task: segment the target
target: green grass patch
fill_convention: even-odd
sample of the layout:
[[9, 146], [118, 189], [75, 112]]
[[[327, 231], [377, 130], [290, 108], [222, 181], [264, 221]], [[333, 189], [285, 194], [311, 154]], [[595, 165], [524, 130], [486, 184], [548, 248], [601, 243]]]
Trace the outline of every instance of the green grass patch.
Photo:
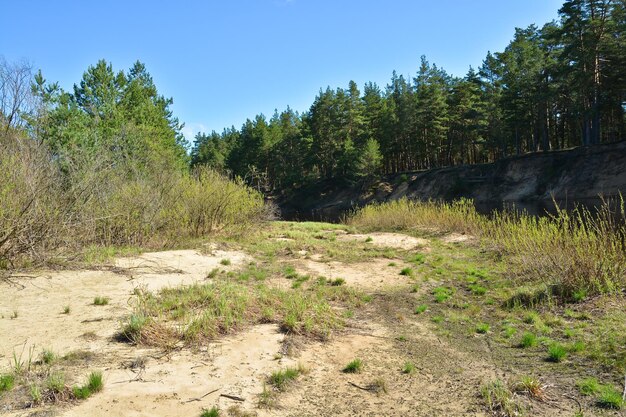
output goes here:
[[425, 255], [421, 253], [416, 253], [418, 254], [415, 254], [409, 258], [409, 262], [419, 265], [424, 264], [426, 260], [426, 256]]
[[96, 296], [93, 301], [93, 305], [100, 306], [108, 305], [110, 301], [110, 297]]
[[72, 387], [72, 392], [75, 398], [81, 400], [89, 398], [92, 395], [99, 392], [103, 390], [104, 384], [103, 379], [103, 375], [101, 371], [94, 371], [88, 376], [87, 383], [81, 386], [76, 386]]
[[288, 367], [284, 369], [273, 372], [268, 379], [268, 383], [272, 386], [279, 391], [285, 391], [291, 383], [301, 375], [301, 374], [306, 373], [306, 369], [301, 365], [296, 366], [298, 367]]
[[329, 285], [334, 286], [340, 286], [345, 284], [345, 279], [341, 278], [335, 278], [335, 279], [327, 281]]
[[604, 386], [598, 396], [597, 401], [598, 406], [603, 408], [619, 410], [624, 406], [624, 400], [620, 391], [611, 386]]
[[350, 362], [344, 367], [342, 371], [345, 373], [360, 373], [362, 370], [364, 365], [361, 359], [356, 358]]
[[490, 325], [486, 323], [478, 323], [475, 328], [475, 332], [480, 334], [484, 334], [488, 333], [490, 329]]
[[214, 406], [215, 407], [213, 407], [209, 409], [203, 409], [200, 415], [200, 417], [218, 417], [220, 416], [220, 412], [218, 408]]
[[413, 269], [409, 267], [405, 267], [400, 271], [400, 275], [405, 276], [413, 277], [414, 275], [414, 271]]
[[6, 391], [10, 391], [15, 385], [15, 376], [12, 374], [4, 374], [0, 375], [0, 392]]
[[416, 366], [411, 362], [405, 362], [404, 367], [403, 365], [402, 372], [405, 374], [412, 374], [416, 372]]
[[[547, 284], [555, 289], [554, 294], [565, 300], [582, 300], [589, 294], [618, 294], [626, 285], [626, 211], [623, 197], [620, 196], [612, 201], [608, 200], [592, 211], [581, 206], [571, 210], [556, 208], [556, 215], [537, 217], [512, 211], [497, 212], [489, 216], [479, 214], [471, 200], [463, 199], [452, 202], [423, 202], [404, 199], [366, 206], [353, 213], [347, 221], [350, 225], [370, 230], [397, 230], [434, 229], [472, 234], [500, 248], [506, 255], [508, 268], [528, 284], [546, 283], [546, 277], [551, 277]], [[480, 269], [468, 269], [467, 273], [482, 279], [489, 279], [488, 273]]]
[[473, 295], [482, 296], [486, 294], [487, 292], [487, 288], [484, 287], [476, 284], [472, 285], [470, 285], [469, 288]]
[[56, 357], [56, 356], [53, 351], [46, 349], [42, 351], [41, 358], [42, 363], [49, 365], [51, 364], [55, 361]]
[[433, 290], [433, 293], [435, 302], [439, 303], [443, 303], [450, 299], [450, 297], [454, 294], [454, 290], [452, 288], [446, 287], [438, 287]]
[[621, 409], [625, 405], [621, 393], [611, 385], [606, 384], [602, 384], [595, 378], [588, 378], [577, 382], [578, 389], [581, 394], [587, 396], [594, 396], [599, 407], [611, 409]]
[[422, 304], [415, 307], [414, 312], [416, 314], [421, 314], [425, 312], [428, 308], [428, 305], [424, 304]]
[[344, 323], [340, 311], [331, 306], [330, 302], [335, 302], [346, 308], [352, 309], [363, 305], [370, 298], [358, 290], [340, 284], [328, 285], [325, 280], [300, 288], [301, 283], [310, 278], [298, 276], [293, 282], [296, 288], [288, 290], [269, 286], [261, 282], [240, 282], [237, 277], [225, 278], [212, 282], [174, 288], [165, 288], [157, 294], [141, 293], [134, 312], [122, 327], [121, 334], [131, 342], [159, 346], [175, 343], [176, 339], [192, 344], [211, 340], [221, 335], [232, 333], [250, 325], [270, 322], [277, 323], [284, 332], [297, 334], [325, 340], [333, 330], [342, 327]]
[[528, 348], [535, 347], [538, 343], [537, 338], [535, 334], [529, 332], [525, 332], [522, 336], [522, 337], [520, 341], [519, 346], [523, 348]]
[[558, 343], [552, 343], [548, 348], [548, 360], [552, 362], [558, 363], [563, 361], [567, 357], [568, 351], [564, 346]]

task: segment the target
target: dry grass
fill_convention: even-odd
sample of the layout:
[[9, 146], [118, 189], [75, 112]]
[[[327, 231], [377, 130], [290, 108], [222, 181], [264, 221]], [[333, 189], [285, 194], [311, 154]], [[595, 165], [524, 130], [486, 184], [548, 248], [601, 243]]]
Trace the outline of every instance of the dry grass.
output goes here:
[[[195, 344], [237, 331], [247, 326], [263, 323], [277, 323], [284, 332], [325, 340], [333, 330], [343, 326], [341, 315], [328, 303], [331, 298], [350, 300], [355, 291], [344, 287], [327, 287], [324, 291], [318, 290], [317, 286], [290, 290], [274, 288], [258, 282], [242, 283], [236, 282], [236, 278], [227, 278], [210, 283], [165, 289], [157, 294], [143, 292], [139, 294], [135, 311], [123, 325], [120, 334], [121, 339], [134, 343], [171, 348], [180, 341], [189, 344]], [[346, 292], [345, 296], [337, 296], [341, 292]]]
[[471, 201], [464, 199], [450, 203], [430, 201], [424, 202], [409, 200], [404, 198], [399, 200], [378, 204], [369, 205], [353, 213], [348, 219], [348, 224], [370, 231], [377, 231], [435, 229], [442, 231], [469, 233], [477, 233], [485, 221], [484, 217], [477, 213]]
[[528, 282], [549, 283], [559, 296], [579, 301], [587, 294], [616, 293], [626, 286], [626, 217], [624, 201], [621, 197], [614, 201], [606, 201], [596, 212], [580, 207], [568, 212], [558, 208], [554, 216], [536, 217], [521, 213], [504, 212], [489, 218], [477, 213], [471, 201], [461, 200], [451, 203], [410, 201], [406, 199], [364, 207], [348, 218], [348, 224], [368, 230], [403, 230], [407, 231], [428, 230], [450, 231], [474, 234], [483, 238], [483, 242], [506, 256], [511, 271], [521, 283]]

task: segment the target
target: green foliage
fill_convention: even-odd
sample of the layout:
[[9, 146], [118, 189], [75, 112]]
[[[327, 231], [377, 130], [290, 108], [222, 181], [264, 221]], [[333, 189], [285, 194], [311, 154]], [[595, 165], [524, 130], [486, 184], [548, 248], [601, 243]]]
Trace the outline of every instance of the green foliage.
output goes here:
[[552, 343], [548, 348], [548, 360], [552, 362], [559, 362], [563, 361], [566, 357], [568, 353], [567, 349], [559, 343]]
[[268, 382], [275, 388], [279, 391], [285, 391], [290, 384], [301, 374], [306, 370], [301, 366], [296, 367], [288, 367], [285, 369], [273, 372], [268, 379]]
[[522, 337], [520, 343], [520, 347], [524, 348], [528, 348], [533, 347], [537, 345], [537, 338], [534, 334], [529, 332], [525, 332]]
[[218, 417], [220, 416], [220, 412], [218, 408], [215, 406], [209, 409], [203, 409], [200, 415], [200, 417]]
[[0, 392], [7, 391], [9, 391], [14, 387], [15, 383], [15, 376], [12, 374], [3, 374], [1, 375], [0, 376]]
[[48, 365], [52, 364], [55, 360], [56, 356], [53, 351], [47, 349], [42, 352], [41, 359], [44, 364], [48, 364]]
[[121, 333], [122, 337], [128, 341], [133, 343], [137, 343], [141, 341], [141, 335], [142, 331], [146, 325], [149, 321], [147, 317], [140, 313], [135, 314], [131, 314], [128, 319], [128, 321], [123, 327]]
[[577, 386], [581, 394], [586, 395], [593, 395], [598, 393], [602, 390], [602, 386], [596, 378], [589, 378], [577, 382]]
[[103, 377], [102, 372], [98, 371], [95, 371], [89, 374], [87, 386], [92, 393], [100, 392], [103, 388]]
[[477, 324], [475, 329], [476, 333], [482, 334], [486, 334], [490, 329], [490, 325], [485, 323], [479, 323], [481, 324]]
[[411, 362], [406, 362], [403, 367], [402, 372], [405, 374], [411, 374], [415, 373], [416, 369], [415, 365]]
[[445, 302], [453, 295], [454, 291], [452, 288], [446, 287], [438, 287], [433, 290], [433, 292], [434, 298], [437, 303], [441, 303]]
[[407, 276], [411, 277], [414, 276], [414, 271], [412, 268], [406, 267], [400, 271], [400, 275]]
[[29, 392], [33, 403], [35, 404], [39, 404], [42, 400], [42, 396], [41, 389], [38, 385], [32, 383], [29, 387]]
[[591, 396], [595, 396], [598, 406], [611, 409], [621, 409], [624, 405], [622, 394], [611, 385], [607, 384], [602, 384], [595, 378], [588, 378], [577, 382], [577, 387], [582, 395]]
[[108, 62], [102, 60], [88, 68], [72, 93], [61, 90], [57, 84], [49, 84], [40, 73], [34, 75], [32, 96], [19, 97], [24, 103], [37, 101], [40, 105], [36, 113], [28, 115], [24, 129], [6, 129], [0, 116], [0, 208], [0, 268], [19, 267], [21, 263], [44, 262], [58, 249], [81, 251], [81, 247], [114, 246], [165, 246], [182, 240], [219, 232], [239, 233], [271, 215], [260, 193], [250, 188], [240, 179], [233, 180], [206, 167], [200, 167], [191, 173], [187, 171], [186, 143], [181, 133], [181, 125], [171, 112], [172, 100], [160, 95], [144, 65], [137, 61], [128, 72], [116, 72]]
[[361, 372], [363, 367], [363, 363], [361, 359], [356, 358], [350, 362], [343, 368], [343, 372], [346, 373], [359, 373]]
[[92, 395], [103, 390], [104, 385], [102, 372], [98, 371], [95, 371], [90, 373], [86, 384], [82, 386], [72, 386], [72, 392], [75, 398], [81, 400], [89, 398]]
[[[284, 332], [302, 335], [325, 340], [331, 331], [344, 325], [339, 313], [330, 306], [329, 301], [341, 302], [350, 308], [363, 304], [363, 295], [356, 290], [343, 286], [317, 285], [312, 285], [308, 288], [296, 288], [292, 290], [286, 290], [269, 286], [261, 281], [239, 280], [237, 276], [225, 277], [210, 283], [197, 284], [178, 288], [165, 288], [155, 295], [150, 293], [140, 293], [137, 306], [127, 322], [122, 324], [120, 335], [123, 339], [135, 343], [158, 346], [170, 346], [181, 340], [189, 344], [195, 344], [237, 331], [247, 325], [271, 322], [277, 323]], [[186, 324], [175, 331], [171, 323], [184, 323]]]
[[408, 260], [411, 262], [420, 265], [425, 263], [425, 259], [426, 259], [425, 255], [421, 253], [418, 253], [414, 255]]
[[487, 290], [486, 288], [480, 285], [474, 284], [469, 286], [470, 291], [475, 295], [481, 296], [486, 294]]
[[415, 314], [420, 314], [424, 312], [428, 309], [428, 306], [424, 304], [420, 305], [419, 304], [416, 308], [415, 306], [415, 311], [414, 309]]
[[599, 396], [597, 402], [600, 407], [619, 410], [624, 406], [624, 401], [622, 395], [618, 390], [611, 386], [605, 386], [601, 391]]
[[48, 377], [46, 381], [46, 388], [55, 393], [62, 393], [65, 389], [65, 375], [62, 373], [58, 371], [51, 373]]

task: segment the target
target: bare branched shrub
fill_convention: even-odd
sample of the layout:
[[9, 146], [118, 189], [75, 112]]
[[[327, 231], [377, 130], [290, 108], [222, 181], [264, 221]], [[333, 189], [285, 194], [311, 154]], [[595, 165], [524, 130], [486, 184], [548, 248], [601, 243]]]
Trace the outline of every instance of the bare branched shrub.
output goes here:
[[40, 258], [44, 249], [54, 245], [54, 238], [62, 224], [63, 210], [59, 185], [59, 173], [52, 164], [44, 147], [31, 140], [10, 134], [0, 138], [0, 267], [14, 266], [17, 259], [26, 255], [33, 258]]

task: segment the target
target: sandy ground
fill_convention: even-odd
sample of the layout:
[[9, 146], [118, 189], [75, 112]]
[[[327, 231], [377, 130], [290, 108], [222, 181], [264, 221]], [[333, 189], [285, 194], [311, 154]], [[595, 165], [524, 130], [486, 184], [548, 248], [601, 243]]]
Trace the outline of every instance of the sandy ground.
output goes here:
[[360, 241], [364, 242], [370, 239], [370, 243], [377, 246], [408, 250], [420, 248], [426, 248], [428, 245], [428, 240], [422, 238], [418, 238], [397, 233], [373, 233], [369, 234], [346, 234], [337, 236], [337, 239], [343, 241]]
[[[484, 416], [484, 409], [476, 393], [480, 384], [502, 373], [489, 359], [488, 345], [482, 355], [469, 355], [437, 336], [428, 323], [404, 319], [398, 314], [393, 299], [387, 307], [369, 307], [343, 331], [336, 334], [327, 342], [306, 342], [290, 357], [285, 356], [285, 337], [274, 324], [259, 325], [196, 349], [178, 349], [165, 355], [154, 349], [140, 348], [115, 341], [114, 336], [131, 309], [134, 289], [140, 287], [156, 290], [166, 287], [205, 281], [213, 268], [236, 270], [252, 260], [243, 252], [213, 250], [207, 256], [195, 251], [186, 250], [144, 254], [137, 257], [118, 259], [111, 269], [95, 271], [84, 270], [48, 273], [19, 281], [22, 287], [0, 282], [0, 373], [15, 353], [32, 349], [37, 357], [44, 348], [62, 354], [74, 351], [90, 352], [90, 359], [77, 366], [71, 384], [81, 381], [94, 369], [104, 370], [105, 389], [84, 402], [27, 409], [4, 405], [0, 412], [9, 416], [107, 416], [199, 416], [202, 409], [218, 406], [222, 411], [234, 406], [260, 416]], [[410, 278], [399, 275], [402, 261], [391, 267], [387, 258], [349, 264], [301, 258], [295, 265], [299, 273], [346, 279], [346, 283], [379, 297], [384, 291], [405, 290], [412, 284]], [[301, 362], [309, 370], [292, 388], [277, 397], [278, 407], [271, 410], [257, 409], [258, 395], [271, 371]], [[427, 241], [397, 234], [380, 233], [367, 235], [342, 235], [337, 239], [360, 240], [371, 236], [375, 245], [406, 249], [425, 248]], [[364, 371], [357, 374], [342, 373], [343, 367], [354, 358], [363, 358]], [[383, 382], [388, 393], [378, 394], [363, 390], [376, 381]], [[400, 370], [407, 359], [416, 364], [416, 374], [406, 375]], [[572, 416], [571, 410], [554, 409], [543, 415]], [[93, 306], [94, 296], [109, 297], [107, 306]], [[405, 332], [410, 342], [397, 342], [398, 331]], [[133, 368], [129, 365], [142, 358], [143, 365]], [[223, 395], [237, 396], [244, 401], [231, 400]], [[219, 264], [224, 259], [230, 259], [229, 267]], [[71, 312], [63, 315], [64, 306], [70, 306]], [[463, 241], [460, 236], [449, 241]]]
[[371, 291], [377, 291], [387, 288], [410, 284], [412, 282], [411, 278], [399, 274], [404, 265], [403, 263], [395, 262], [396, 266], [390, 266], [390, 261], [387, 259], [375, 259], [365, 262], [346, 264], [334, 261], [325, 262], [313, 259], [299, 259], [294, 264], [298, 273], [303, 274], [308, 274], [314, 276], [323, 276], [330, 279], [343, 278], [347, 285]]

